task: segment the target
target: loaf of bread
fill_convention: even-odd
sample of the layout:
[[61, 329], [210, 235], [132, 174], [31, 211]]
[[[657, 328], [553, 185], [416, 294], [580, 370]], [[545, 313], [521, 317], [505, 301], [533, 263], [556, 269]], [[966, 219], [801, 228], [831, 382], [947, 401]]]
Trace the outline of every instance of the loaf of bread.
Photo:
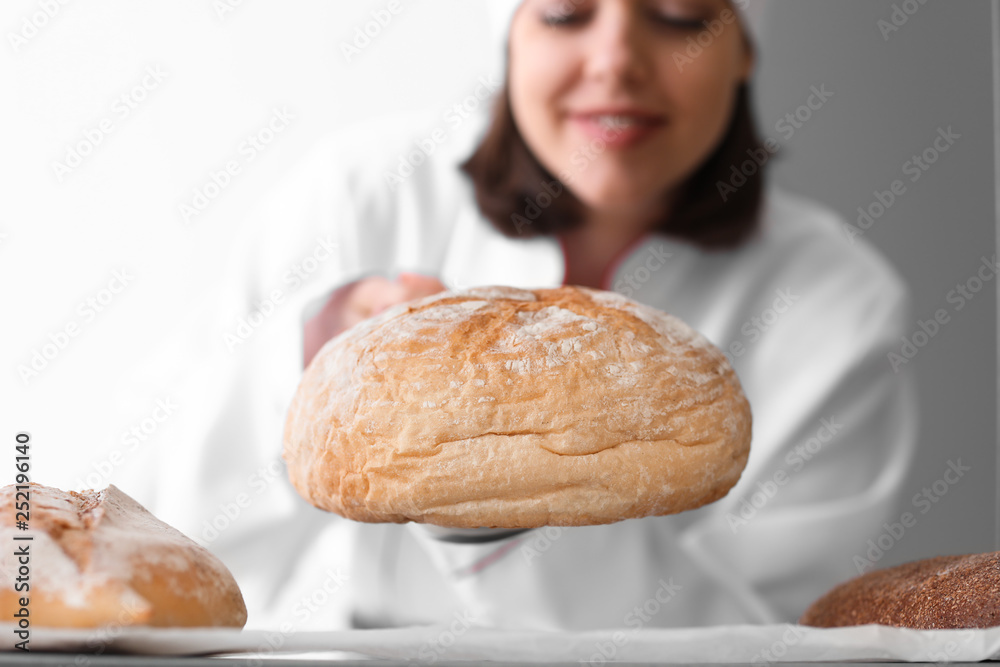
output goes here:
[[503, 287], [487, 287], [440, 294], [397, 306], [348, 330], [326, 344], [306, 370], [288, 413], [283, 450], [292, 482], [301, 495], [316, 506], [354, 520], [370, 522], [420, 522], [455, 528], [525, 528], [598, 524], [693, 509], [723, 497], [740, 477], [750, 450], [751, 412], [738, 380], [723, 353], [678, 319], [610, 292], [574, 287], [526, 290]]
[[875, 624], [921, 629], [985, 628], [1000, 625], [1000, 552], [957, 556], [944, 556], [912, 562], [890, 568], [872, 571], [837, 586], [811, 605], [799, 621], [803, 625], [829, 627]]
[[[93, 628], [105, 626], [244, 626], [247, 616], [244, 601], [234, 578], [220, 560], [175, 529], [158, 520], [141, 505], [112, 485], [102, 491], [70, 492], [32, 483], [29, 488], [29, 531], [15, 530], [15, 502], [24, 502], [13, 485], [0, 488], [0, 539], [3, 543], [0, 600], [0, 612], [8, 622], [21, 607], [21, 598], [27, 598], [31, 625], [40, 627]], [[19, 562], [15, 549], [28, 549], [28, 555]], [[16, 589], [15, 584], [28, 584], [28, 591]], [[17, 537], [31, 536], [31, 541], [12, 539]], [[19, 575], [21, 565], [28, 569]]]

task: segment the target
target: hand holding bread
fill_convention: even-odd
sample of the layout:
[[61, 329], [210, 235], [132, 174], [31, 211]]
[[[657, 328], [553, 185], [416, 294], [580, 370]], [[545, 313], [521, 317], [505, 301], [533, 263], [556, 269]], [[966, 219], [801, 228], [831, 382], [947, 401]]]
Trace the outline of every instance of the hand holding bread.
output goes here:
[[307, 321], [304, 330], [304, 365], [308, 365], [317, 352], [327, 341], [356, 324], [377, 314], [394, 305], [440, 292], [447, 289], [437, 278], [413, 273], [400, 273], [396, 280], [390, 280], [382, 276], [370, 276], [344, 286], [332, 293], [321, 311]]

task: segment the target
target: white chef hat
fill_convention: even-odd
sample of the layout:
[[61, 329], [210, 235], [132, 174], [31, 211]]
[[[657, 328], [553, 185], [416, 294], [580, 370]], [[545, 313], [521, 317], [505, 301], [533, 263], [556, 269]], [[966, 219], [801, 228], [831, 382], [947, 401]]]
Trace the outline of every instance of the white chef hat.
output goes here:
[[[769, 0], [730, 0], [731, 6], [735, 9], [741, 24], [753, 44], [761, 44], [764, 36], [766, 10]], [[523, 0], [490, 0], [487, 4], [489, 10], [491, 31], [500, 54], [506, 54], [507, 37], [510, 23], [515, 11]], [[500, 60], [505, 63], [505, 58]]]

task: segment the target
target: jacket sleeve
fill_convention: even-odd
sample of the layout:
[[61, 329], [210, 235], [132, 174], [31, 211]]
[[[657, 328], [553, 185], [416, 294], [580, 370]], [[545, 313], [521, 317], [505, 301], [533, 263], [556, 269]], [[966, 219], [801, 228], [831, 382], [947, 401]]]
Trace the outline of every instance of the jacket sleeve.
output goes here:
[[[252, 625], [276, 627], [284, 621], [293, 622], [302, 610], [299, 602], [327, 584], [323, 596], [341, 584], [325, 582], [347, 566], [335, 546], [344, 540], [329, 537], [338, 531], [336, 517], [311, 508], [290, 486], [281, 453], [284, 414], [303, 370], [302, 322], [330, 291], [358, 277], [360, 272], [375, 269], [381, 257], [359, 247], [356, 205], [336, 142], [318, 148], [266, 196], [240, 225], [216, 282], [206, 286], [204, 293], [146, 360], [119, 384], [115, 410], [121, 421], [129, 424], [154, 398], [167, 397], [178, 409], [161, 431], [128, 458], [113, 480], [160, 517], [217, 554], [232, 569], [245, 595]], [[322, 609], [332, 625], [346, 625], [346, 612], [330, 602]], [[309, 614], [311, 624], [318, 622], [320, 612]], [[308, 558], [316, 567], [299, 567]]]
[[[214, 551], [232, 569], [246, 596], [251, 626], [346, 627], [349, 616], [347, 594], [338, 592], [347, 569], [350, 525], [333, 515], [313, 508], [292, 489], [281, 455], [285, 414], [303, 371], [303, 323], [324, 304], [332, 292], [366, 275], [404, 270], [436, 273], [458, 201], [440, 174], [453, 172], [443, 164], [428, 164], [397, 187], [388, 188], [384, 176], [427, 119], [407, 117], [394, 124], [380, 119], [323, 139], [263, 198], [235, 236], [219, 278], [151, 356], [119, 386], [117, 412], [126, 423], [142, 412], [151, 397], [167, 395], [180, 405], [168, 436], [153, 442], [118, 472], [118, 483], [161, 518]], [[308, 601], [319, 598], [328, 601], [314, 610]]]
[[903, 486], [917, 441], [917, 399], [910, 365], [893, 360], [911, 323], [907, 290], [893, 272], [865, 246], [856, 246], [847, 262], [836, 238], [821, 247], [803, 248], [798, 257], [761, 292], [771, 296], [790, 288], [798, 300], [735, 364], [753, 408], [754, 428], [751, 460], [740, 482], [723, 501], [705, 509], [683, 534], [684, 548], [709, 576], [730, 589], [754, 621], [795, 621], [810, 603], [835, 584], [873, 568], [888, 550], [870, 545], [890, 546], [903, 536], [896, 526], [907, 507], [898, 508]]

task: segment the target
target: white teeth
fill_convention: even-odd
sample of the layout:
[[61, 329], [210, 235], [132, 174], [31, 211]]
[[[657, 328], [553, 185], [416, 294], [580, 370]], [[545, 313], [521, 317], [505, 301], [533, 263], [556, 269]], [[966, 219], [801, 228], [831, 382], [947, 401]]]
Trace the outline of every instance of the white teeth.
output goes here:
[[641, 122], [636, 117], [620, 115], [600, 115], [595, 117], [599, 124], [610, 129], [622, 129], [630, 127]]

